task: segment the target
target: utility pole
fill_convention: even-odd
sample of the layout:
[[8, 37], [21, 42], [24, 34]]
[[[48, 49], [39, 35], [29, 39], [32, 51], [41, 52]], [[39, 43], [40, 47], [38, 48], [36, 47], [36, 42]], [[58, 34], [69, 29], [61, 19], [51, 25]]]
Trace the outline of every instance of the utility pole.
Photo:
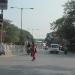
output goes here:
[[20, 35], [20, 39], [21, 45], [23, 41], [22, 36], [23, 36], [22, 33], [22, 27], [23, 15], [23, 11], [24, 9], [28, 9], [33, 10], [35, 8], [21, 8], [15, 7], [9, 7], [12, 8], [20, 9], [21, 10], [20, 14], [21, 13], [20, 17], [21, 15], [21, 30]]
[[2, 44], [3, 38], [3, 8], [1, 11], [1, 15], [2, 17], [0, 22], [1, 26], [1, 34], [0, 41]]
[[1, 12], [0, 17], [0, 41], [2, 44], [3, 40], [3, 10], [6, 10], [7, 8], [8, 0], [0, 0], [0, 8]]

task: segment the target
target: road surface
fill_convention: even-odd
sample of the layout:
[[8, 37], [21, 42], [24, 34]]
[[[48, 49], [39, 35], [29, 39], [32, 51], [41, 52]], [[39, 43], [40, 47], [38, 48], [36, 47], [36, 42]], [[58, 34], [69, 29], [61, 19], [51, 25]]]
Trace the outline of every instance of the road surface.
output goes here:
[[25, 56], [13, 56], [9, 57], [7, 56], [5, 57], [6, 56], [1, 56], [0, 59], [0, 75], [75, 75], [75, 56], [71, 54], [66, 55], [62, 54], [57, 54], [59, 55], [55, 54], [51, 54], [45, 53], [46, 52], [42, 50], [38, 52], [36, 56], [37, 57], [35, 61], [31, 61], [32, 58], [29, 56], [23, 55]]

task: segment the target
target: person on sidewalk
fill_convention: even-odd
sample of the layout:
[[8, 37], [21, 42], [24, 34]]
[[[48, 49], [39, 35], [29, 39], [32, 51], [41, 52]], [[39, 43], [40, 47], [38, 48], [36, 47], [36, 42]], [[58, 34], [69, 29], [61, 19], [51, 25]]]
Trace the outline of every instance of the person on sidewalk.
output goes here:
[[31, 48], [32, 52], [31, 50], [32, 61], [34, 61], [36, 59], [35, 55], [37, 51], [36, 50], [36, 44], [35, 46], [34, 42], [32, 42], [32, 48], [31, 46], [32, 50]]

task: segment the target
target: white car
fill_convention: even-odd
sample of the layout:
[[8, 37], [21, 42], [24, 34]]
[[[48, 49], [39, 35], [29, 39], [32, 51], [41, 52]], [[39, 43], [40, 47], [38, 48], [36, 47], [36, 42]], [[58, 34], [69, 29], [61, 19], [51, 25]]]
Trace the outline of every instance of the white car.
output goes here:
[[49, 49], [49, 53], [54, 53], [58, 54], [60, 50], [59, 49], [59, 44], [51, 44], [51, 47]]

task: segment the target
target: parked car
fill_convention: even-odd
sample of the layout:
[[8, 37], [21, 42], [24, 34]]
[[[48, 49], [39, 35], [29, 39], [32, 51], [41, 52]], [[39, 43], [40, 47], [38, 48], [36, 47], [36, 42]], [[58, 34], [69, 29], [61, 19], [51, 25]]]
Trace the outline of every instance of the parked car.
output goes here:
[[0, 55], [3, 55], [1, 54], [5, 55], [4, 47], [3, 43], [0, 43]]
[[60, 52], [59, 48], [59, 44], [51, 44], [51, 46], [49, 50], [49, 53], [53, 53], [58, 54]]
[[5, 55], [5, 51], [3, 49], [1, 52], [0, 50], [0, 55]]

